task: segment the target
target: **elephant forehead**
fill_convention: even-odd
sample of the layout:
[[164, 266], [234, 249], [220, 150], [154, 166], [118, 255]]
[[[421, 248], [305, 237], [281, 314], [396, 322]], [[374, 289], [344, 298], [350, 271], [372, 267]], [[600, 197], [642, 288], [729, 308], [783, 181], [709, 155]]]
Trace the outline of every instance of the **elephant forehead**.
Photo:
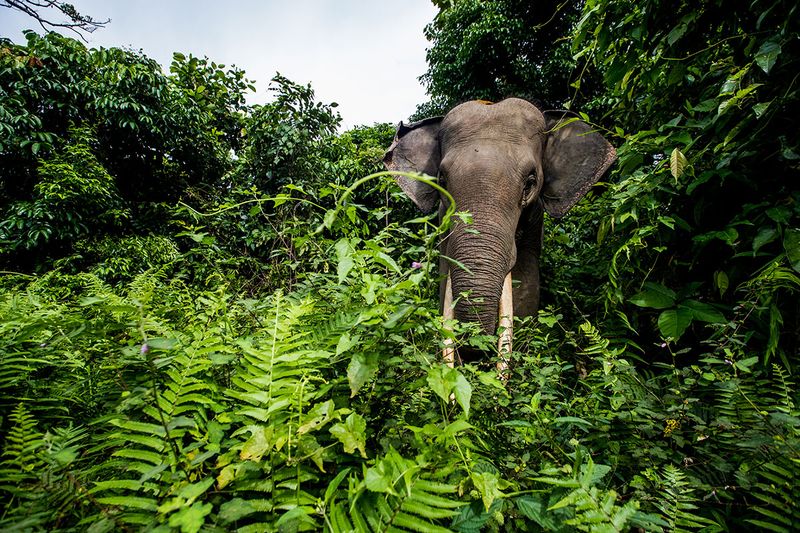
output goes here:
[[474, 141], [495, 139], [506, 142], [519, 142], [539, 136], [545, 129], [545, 120], [541, 111], [532, 104], [524, 100], [514, 98], [510, 98], [494, 104], [487, 104], [480, 101], [467, 102], [456, 107], [447, 114], [442, 123], [442, 140], [444, 145]]

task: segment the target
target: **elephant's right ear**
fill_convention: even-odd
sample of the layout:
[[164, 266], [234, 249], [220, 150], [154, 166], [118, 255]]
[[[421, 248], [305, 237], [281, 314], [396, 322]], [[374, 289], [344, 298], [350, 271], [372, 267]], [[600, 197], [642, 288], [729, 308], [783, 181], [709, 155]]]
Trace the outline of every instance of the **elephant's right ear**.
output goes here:
[[[439, 129], [443, 117], [435, 117], [405, 125], [401, 122], [398, 127], [394, 141], [384, 156], [383, 162], [388, 170], [424, 173], [436, 178], [441, 158], [439, 142]], [[402, 176], [396, 175], [395, 179], [407, 196], [425, 213], [433, 212], [437, 208], [439, 197], [437, 191], [425, 183]]]

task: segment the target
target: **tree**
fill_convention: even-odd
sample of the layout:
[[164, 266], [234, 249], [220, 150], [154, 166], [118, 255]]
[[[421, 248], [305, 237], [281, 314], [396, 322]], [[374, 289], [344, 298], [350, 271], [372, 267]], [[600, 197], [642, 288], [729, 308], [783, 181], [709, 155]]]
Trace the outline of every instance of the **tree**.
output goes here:
[[315, 100], [314, 92], [310, 84], [304, 86], [293, 82], [278, 73], [271, 81], [275, 84], [269, 89], [276, 93], [275, 101], [253, 108], [246, 125], [246, 136], [244, 148], [244, 170], [262, 191], [274, 194], [281, 186], [291, 183], [307, 185], [314, 181], [325, 183], [324, 153], [331, 141], [341, 120], [339, 114], [334, 111], [336, 103], [324, 104]]
[[523, 0], [456, 0], [438, 3], [440, 10], [434, 21], [425, 28], [425, 35], [432, 45], [427, 54], [429, 69], [421, 78], [432, 98], [431, 103], [421, 107], [417, 115], [437, 113], [462, 101], [473, 99], [497, 100], [510, 96], [526, 97], [550, 108], [559, 108], [574, 103], [576, 99], [584, 101], [594, 95], [598, 88], [592, 70], [586, 66], [586, 59], [576, 60], [572, 56], [569, 34], [579, 16], [582, 2], [568, 0], [531, 2]]
[[[167, 76], [158, 63], [142, 54], [117, 48], [88, 49], [78, 41], [52, 32], [42, 36], [28, 30], [26, 46], [0, 40], [0, 233], [5, 259], [22, 269], [46, 264], [45, 258], [68, 254], [77, 240], [122, 231], [144, 234], [161, 231], [172, 216], [165, 205], [182, 200], [197, 202], [200, 196], [211, 193], [234, 166], [233, 154], [240, 148], [246, 108], [244, 94], [253, 87], [241, 70], [177, 53]], [[127, 225], [115, 224], [118, 218], [98, 215], [118, 209], [129, 217]], [[114, 197], [114, 205], [88, 207], [97, 199]], [[78, 158], [67, 155], [80, 147]], [[110, 193], [93, 194], [98, 187]], [[67, 201], [58, 197], [68, 189]]]

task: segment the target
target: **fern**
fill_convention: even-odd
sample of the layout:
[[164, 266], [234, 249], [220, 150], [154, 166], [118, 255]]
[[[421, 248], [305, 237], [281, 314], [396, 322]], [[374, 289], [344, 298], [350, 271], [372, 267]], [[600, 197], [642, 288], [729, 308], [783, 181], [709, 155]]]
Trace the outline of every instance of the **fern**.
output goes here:
[[236, 422], [231, 427], [234, 444], [221, 460], [223, 466], [217, 477], [218, 487], [233, 491], [237, 496], [237, 504], [228, 503], [220, 512], [224, 522], [257, 530], [271, 529], [290, 523], [314, 524], [316, 497], [304, 487], [312, 488], [325, 468], [325, 449], [318, 440], [331, 438], [322, 430], [341, 416], [332, 401], [314, 403], [319, 394], [317, 386], [323, 380], [321, 372], [329, 363], [331, 352], [309, 348], [307, 342], [315, 307], [309, 298], [288, 299], [279, 292], [269, 302], [271, 316], [265, 317], [261, 336], [245, 338], [237, 342], [241, 357], [230, 388], [224, 394], [235, 401]]
[[2, 460], [0, 462], [0, 493], [5, 494], [1, 525], [10, 525], [34, 528], [42, 527], [49, 516], [46, 504], [42, 505], [43, 492], [37, 489], [40, 480], [41, 470], [45, 463], [41, 456], [45, 444], [43, 435], [37, 429], [37, 422], [24, 404], [19, 403], [9, 417], [12, 425], [3, 442]]
[[[102, 446], [113, 457], [104, 466], [112, 478], [96, 483], [89, 493], [104, 514], [112, 514], [117, 523], [136, 525], [151, 525], [158, 522], [177, 523], [201, 521], [211, 508], [195, 501], [210, 488], [214, 478], [205, 475], [206, 462], [219, 454], [219, 438], [208, 438], [208, 427], [215, 414], [224, 411], [218, 386], [207, 377], [214, 372], [214, 361], [228, 361], [230, 331], [219, 319], [229, 311], [226, 298], [213, 293], [207, 293], [193, 303], [194, 309], [184, 331], [169, 330], [147, 314], [146, 307], [158, 285], [143, 280], [130, 286], [138, 305], [132, 306], [126, 299], [124, 309], [137, 309], [138, 329], [145, 341], [137, 351], [148, 373], [139, 378], [135, 395], [122, 404], [122, 416], [113, 417], [108, 423], [117, 428], [107, 434]], [[159, 337], [149, 337], [152, 331], [167, 335]]]
[[367, 533], [397, 530], [423, 532], [446, 532], [451, 531], [442, 525], [458, 514], [457, 509], [465, 505], [456, 498], [457, 486], [430, 480], [430, 474], [425, 471], [428, 465], [404, 458], [396, 451], [392, 449], [372, 466], [364, 470], [362, 479], [350, 475], [347, 505], [330, 496], [335, 493], [342, 478], [335, 479], [327, 490], [331, 503], [325, 518], [326, 530], [331, 532], [352, 531]]
[[658, 477], [659, 486], [657, 490], [659, 497], [655, 504], [659, 510], [670, 531], [682, 532], [705, 528], [704, 531], [719, 531], [723, 530], [716, 523], [693, 512], [698, 509], [692, 488], [693, 484], [688, 481], [686, 475], [673, 465], [665, 465]]
[[758, 481], [753, 488], [752, 495], [759, 503], [753, 506], [753, 510], [761, 516], [757, 518], [748, 518], [747, 522], [766, 531], [772, 531], [781, 533], [795, 531], [800, 527], [800, 510], [797, 504], [800, 499], [800, 459], [795, 452], [795, 457], [782, 457], [761, 466], [757, 474]]
[[36, 470], [45, 464], [40, 455], [41, 450], [44, 445], [43, 434], [37, 431], [37, 422], [24, 404], [19, 403], [9, 417], [12, 426], [3, 443], [2, 464], [2, 489], [18, 496], [20, 486], [37, 478]]
[[598, 487], [598, 483], [610, 472], [611, 468], [605, 465], [596, 465], [590, 456], [584, 462], [582, 452], [577, 452], [575, 460], [575, 467], [570, 478], [547, 476], [534, 478], [540, 483], [557, 489], [553, 490], [546, 505], [540, 498], [533, 496], [517, 500], [517, 505], [521, 512], [544, 528], [549, 529], [556, 525], [558, 530], [601, 531], [623, 531], [637, 517], [639, 504], [634, 499], [621, 505], [617, 504], [618, 494], [613, 490], [605, 490]]

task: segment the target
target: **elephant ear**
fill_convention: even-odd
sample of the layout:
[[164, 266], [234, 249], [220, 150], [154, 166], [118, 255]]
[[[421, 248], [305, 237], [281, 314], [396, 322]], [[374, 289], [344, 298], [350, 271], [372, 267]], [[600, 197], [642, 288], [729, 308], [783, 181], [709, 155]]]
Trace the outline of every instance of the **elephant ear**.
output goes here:
[[[436, 177], [438, 173], [439, 165], [441, 159], [438, 135], [442, 117], [435, 117], [405, 125], [401, 122], [397, 130], [394, 141], [384, 156], [383, 162], [388, 170], [423, 173]], [[435, 210], [439, 201], [438, 191], [422, 182], [403, 176], [395, 175], [395, 180], [410, 199], [425, 213], [429, 213]]]
[[605, 138], [568, 111], [544, 111], [548, 135], [545, 142], [543, 165], [545, 181], [541, 197], [545, 208], [550, 215], [557, 218], [563, 216], [603, 175], [616, 159], [616, 150]]

